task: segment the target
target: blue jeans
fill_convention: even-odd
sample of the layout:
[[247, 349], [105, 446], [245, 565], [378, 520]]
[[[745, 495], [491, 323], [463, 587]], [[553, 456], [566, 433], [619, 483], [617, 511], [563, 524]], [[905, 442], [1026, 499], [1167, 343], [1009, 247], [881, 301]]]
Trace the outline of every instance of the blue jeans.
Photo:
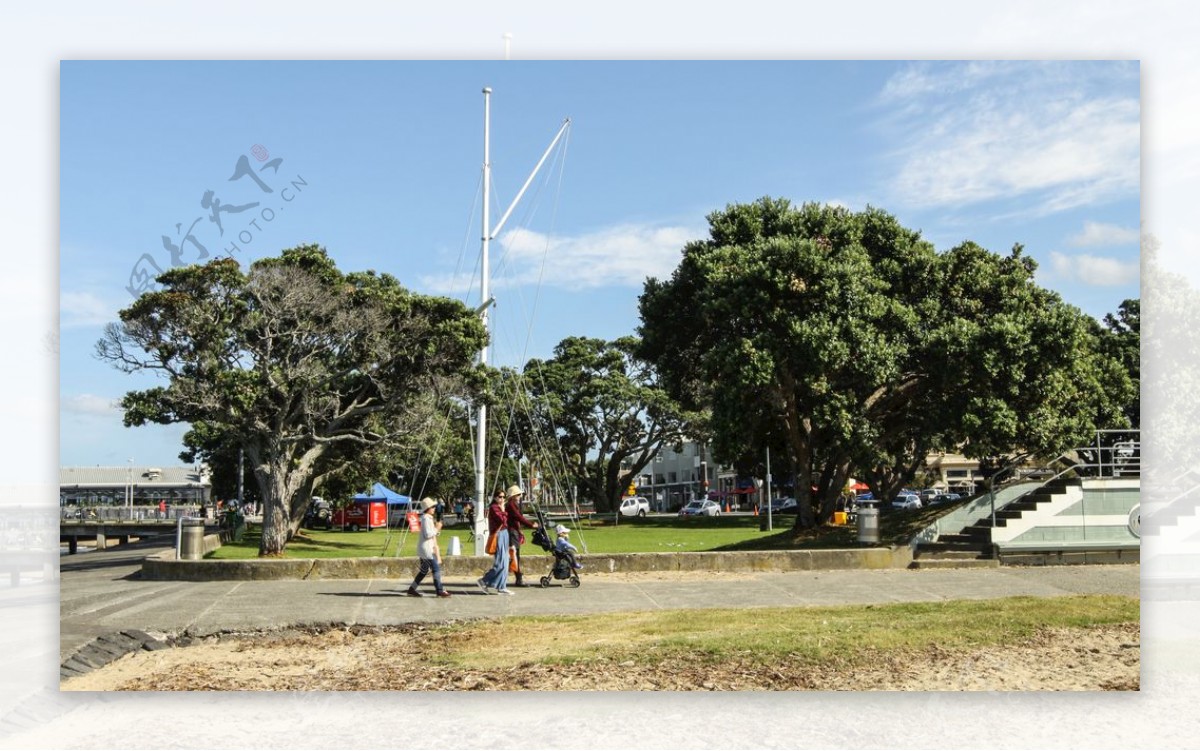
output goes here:
[[430, 559], [420, 558], [419, 561], [420, 568], [409, 589], [416, 590], [418, 586], [423, 580], [427, 573], [432, 572], [434, 586], [437, 593], [444, 592], [439, 561], [435, 559]]
[[497, 532], [496, 542], [497, 546], [493, 566], [482, 578], [485, 585], [500, 590], [506, 589], [509, 570], [509, 538], [507, 529], [502, 529]]

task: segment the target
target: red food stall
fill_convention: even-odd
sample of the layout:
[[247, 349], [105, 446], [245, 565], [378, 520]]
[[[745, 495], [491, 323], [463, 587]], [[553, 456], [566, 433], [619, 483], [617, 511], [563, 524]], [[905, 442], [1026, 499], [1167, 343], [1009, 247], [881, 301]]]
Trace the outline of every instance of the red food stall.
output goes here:
[[332, 522], [335, 527], [345, 527], [351, 531], [366, 530], [388, 526], [387, 502], [383, 500], [371, 500], [358, 500], [346, 507], [335, 511], [333, 517]]

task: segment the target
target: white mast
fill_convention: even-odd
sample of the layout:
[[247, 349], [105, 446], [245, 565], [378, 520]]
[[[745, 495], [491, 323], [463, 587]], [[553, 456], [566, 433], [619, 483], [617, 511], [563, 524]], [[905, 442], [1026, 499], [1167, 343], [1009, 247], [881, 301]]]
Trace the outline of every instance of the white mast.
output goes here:
[[[482, 211], [481, 270], [481, 318], [486, 334], [490, 341], [489, 312], [490, 305], [489, 274], [489, 256], [490, 164], [490, 87], [484, 87], [482, 91], [484, 98], [484, 139]], [[474, 529], [475, 555], [483, 555], [485, 551], [487, 530], [486, 514], [489, 500], [486, 484], [486, 461], [487, 405], [481, 402], [477, 410], [477, 432], [475, 469], [476, 473], [475, 484], [476, 506]], [[487, 365], [488, 345], [486, 340], [480, 351], [480, 365]]]
[[[551, 152], [570, 124], [570, 118], [565, 119], [560, 129], [495, 227], [490, 229], [490, 101], [491, 87], [484, 87], [484, 137], [481, 258], [481, 304], [479, 310], [484, 328], [490, 339], [489, 310], [494, 301], [490, 294], [489, 261], [489, 243], [500, 231]], [[474, 555], [484, 555], [487, 533], [486, 511], [490, 500], [486, 485], [487, 425], [487, 404], [479, 404], [477, 410], [477, 432], [475, 466], [475, 480], [476, 514], [474, 532]], [[488, 343], [480, 349], [480, 365], [486, 365], [488, 357]]]

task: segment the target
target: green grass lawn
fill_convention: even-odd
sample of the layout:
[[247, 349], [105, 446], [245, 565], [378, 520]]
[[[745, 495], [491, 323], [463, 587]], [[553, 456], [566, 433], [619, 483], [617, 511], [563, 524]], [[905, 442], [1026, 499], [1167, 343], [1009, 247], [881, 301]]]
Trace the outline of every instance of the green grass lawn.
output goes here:
[[[857, 546], [857, 529], [853, 526], [827, 526], [797, 533], [792, 530], [795, 515], [774, 515], [774, 529], [768, 532], [760, 531], [761, 517], [724, 515], [719, 517], [652, 516], [644, 518], [621, 519], [618, 523], [598, 518], [576, 521], [562, 520], [572, 529], [571, 540], [579, 550], [592, 554], [750, 550], [785, 550], [815, 548], [844, 548]], [[283, 555], [293, 558], [386, 557], [416, 555], [416, 535], [399, 530], [378, 529], [358, 532], [303, 529], [301, 534], [287, 545]], [[951, 507], [910, 511], [884, 511], [880, 518], [880, 537], [883, 544], [904, 544], [917, 532]], [[260, 538], [258, 527], [251, 524], [242, 543], [226, 544], [207, 557], [218, 559], [243, 559], [257, 557]], [[464, 554], [471, 554], [473, 547], [466, 525], [450, 525], [443, 529], [441, 537], [443, 551], [447, 550], [451, 537], [458, 537]]]

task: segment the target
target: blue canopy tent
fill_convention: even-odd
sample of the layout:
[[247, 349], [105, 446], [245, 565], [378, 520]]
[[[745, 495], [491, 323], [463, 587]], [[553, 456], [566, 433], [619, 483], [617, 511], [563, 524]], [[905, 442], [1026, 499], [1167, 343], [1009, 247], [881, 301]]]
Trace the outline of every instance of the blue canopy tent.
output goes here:
[[364, 501], [377, 501], [382, 500], [386, 502], [390, 510], [396, 506], [402, 506], [406, 509], [412, 505], [411, 498], [393, 491], [379, 483], [375, 483], [372, 487], [371, 492], [367, 494], [360, 493], [355, 495], [353, 499], [355, 502]]

